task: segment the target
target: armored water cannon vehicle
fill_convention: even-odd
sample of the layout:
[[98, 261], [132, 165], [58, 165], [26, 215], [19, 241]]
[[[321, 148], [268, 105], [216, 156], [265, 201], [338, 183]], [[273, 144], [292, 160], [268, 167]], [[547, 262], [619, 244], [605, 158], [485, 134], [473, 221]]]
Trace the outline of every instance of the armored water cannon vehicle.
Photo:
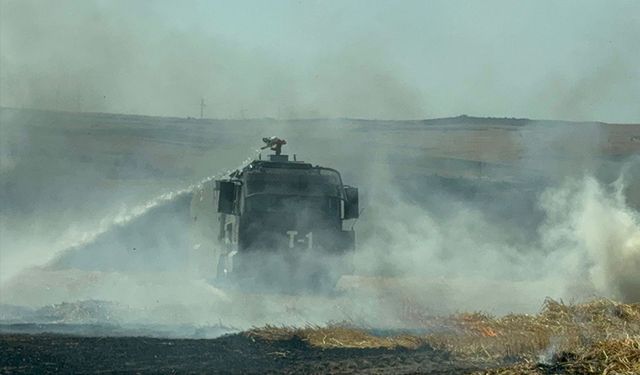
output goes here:
[[352, 273], [350, 255], [355, 249], [355, 233], [352, 228], [347, 230], [345, 221], [358, 218], [359, 214], [358, 189], [344, 184], [340, 174], [337, 170], [291, 159], [281, 153], [281, 148], [287, 141], [274, 137], [262, 139], [273, 152], [266, 161], [260, 158], [233, 172], [227, 178], [215, 181], [213, 192], [213, 202], [217, 209], [217, 244], [213, 246], [218, 254], [216, 258], [216, 278], [263, 285], [318, 288], [332, 286], [342, 274]]

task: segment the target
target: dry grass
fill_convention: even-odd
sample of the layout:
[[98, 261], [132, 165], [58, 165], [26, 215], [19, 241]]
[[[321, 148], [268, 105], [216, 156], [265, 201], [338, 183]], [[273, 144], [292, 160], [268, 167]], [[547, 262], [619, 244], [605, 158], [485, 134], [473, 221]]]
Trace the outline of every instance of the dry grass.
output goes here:
[[297, 338], [311, 346], [323, 349], [350, 348], [415, 349], [425, 345], [451, 352], [454, 356], [471, 360], [493, 361], [498, 365], [507, 359], [520, 361], [517, 366], [490, 371], [486, 374], [540, 374], [561, 372], [571, 374], [640, 374], [640, 304], [624, 304], [606, 299], [600, 299], [581, 304], [567, 304], [547, 299], [538, 315], [512, 315], [496, 318], [480, 313], [466, 313], [444, 318], [421, 318], [424, 328], [445, 328], [444, 332], [426, 335], [404, 335], [389, 337], [380, 337], [345, 324], [336, 324], [323, 327], [311, 326], [300, 328], [268, 326], [254, 329], [246, 333], [250, 338], [266, 340], [290, 340]]
[[424, 338], [408, 335], [404, 335], [388, 337], [374, 336], [360, 329], [349, 327], [345, 325], [335, 324], [323, 327], [315, 326], [308, 326], [304, 328], [283, 327], [267, 326], [250, 330], [246, 333], [249, 337], [273, 341], [299, 339], [314, 347], [325, 349], [345, 348], [362, 349], [384, 348], [389, 349], [405, 348], [408, 349], [416, 349], [425, 344]]
[[541, 374], [556, 373], [579, 374], [640, 374], [640, 304], [624, 304], [605, 299], [601, 299], [582, 304], [568, 305], [547, 298], [539, 315], [508, 315], [497, 319], [481, 314], [462, 314], [451, 318], [463, 331], [459, 334], [432, 335], [426, 339], [433, 346], [450, 351], [464, 357], [475, 358], [481, 357], [498, 361], [502, 358], [513, 358], [520, 359], [521, 363], [515, 366], [491, 371], [485, 374]]
[[525, 363], [506, 368], [492, 370], [480, 373], [487, 375], [514, 375], [518, 374], [533, 375], [554, 373], [571, 374], [604, 374], [633, 375], [640, 374], [640, 336], [632, 338], [606, 340], [595, 343], [589, 347], [580, 349], [576, 352], [562, 352], [555, 355], [550, 364]]
[[481, 314], [462, 314], [451, 318], [462, 331], [457, 334], [448, 334], [431, 335], [426, 339], [431, 345], [463, 355], [493, 357], [519, 357], [534, 361], [559, 350], [564, 351], [575, 351], [603, 340], [622, 339], [640, 334], [640, 304], [622, 304], [606, 299], [601, 299], [582, 304], [569, 305], [547, 298], [539, 315], [508, 315], [497, 319]]

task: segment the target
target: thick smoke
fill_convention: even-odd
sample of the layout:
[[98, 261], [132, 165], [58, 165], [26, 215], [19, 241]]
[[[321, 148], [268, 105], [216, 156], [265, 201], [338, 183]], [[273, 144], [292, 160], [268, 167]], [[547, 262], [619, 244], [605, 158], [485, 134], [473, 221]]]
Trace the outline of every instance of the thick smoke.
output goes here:
[[[256, 131], [287, 135], [292, 153], [304, 154], [306, 159], [343, 170], [345, 182], [361, 187], [363, 214], [355, 224], [358, 240], [354, 275], [343, 277], [338, 283], [338, 295], [247, 293], [221, 287], [206, 278], [215, 266], [205, 252], [211, 249], [190, 247], [192, 224], [188, 204], [198, 184], [164, 194], [106, 219], [90, 233], [81, 235], [66, 250], [50, 251], [23, 264], [15, 263], [14, 277], [3, 282], [2, 302], [39, 309], [47, 304], [93, 300], [109, 301], [116, 305], [98, 305], [111, 311], [112, 321], [120, 324], [205, 325], [222, 324], [240, 328], [263, 324], [299, 324], [346, 320], [359, 324], [382, 327], [416, 326], [412, 312], [443, 314], [461, 310], [481, 310], [498, 313], [535, 311], [547, 296], [572, 300], [600, 295], [635, 302], [638, 279], [632, 268], [638, 257], [638, 214], [625, 201], [625, 187], [637, 177], [637, 159], [603, 164], [598, 155], [600, 144], [587, 137], [582, 146], [554, 155], [563, 162], [546, 169], [550, 154], [536, 150], [558, 150], [555, 141], [572, 138], [570, 129], [558, 130], [554, 124], [538, 127], [533, 123], [522, 128], [523, 137], [507, 134], [515, 149], [524, 150], [526, 158], [510, 168], [448, 160], [442, 167], [437, 160], [403, 145], [419, 136], [440, 140], [458, 136], [447, 128], [429, 128], [429, 124], [386, 123], [330, 122], [323, 128], [305, 121], [296, 123], [266, 122], [246, 123], [239, 134], [234, 126], [215, 129], [216, 133], [229, 139]], [[51, 309], [34, 313], [41, 320], [50, 321]], [[620, 179], [609, 181], [612, 167], [624, 172]], [[349, 144], [327, 153], [322, 144]], [[458, 177], [436, 175], [429, 168], [462, 175]], [[479, 157], [496, 158], [493, 154], [480, 150]], [[188, 329], [179, 335], [193, 335]], [[252, 137], [244, 142], [255, 145]]]
[[[570, 179], [541, 193], [539, 202], [543, 220], [534, 239], [526, 242], [514, 241], [508, 223], [496, 222], [485, 213], [469, 205], [451, 201], [447, 203], [452, 213], [446, 217], [438, 216], [409, 202], [393, 197], [381, 198], [368, 214], [374, 216], [372, 235], [362, 239], [358, 259], [361, 272], [371, 275], [423, 280], [407, 284], [403, 291], [415, 300], [423, 300], [424, 305], [435, 304], [450, 311], [462, 308], [487, 310], [500, 313], [516, 310], [534, 311], [546, 296], [571, 300], [594, 296], [604, 296], [631, 302], [639, 301], [637, 292], [640, 280], [636, 271], [640, 252], [638, 245], [640, 223], [637, 212], [627, 206], [622, 195], [591, 177]], [[438, 284], [447, 285], [447, 291], [437, 290], [441, 295], [433, 297], [434, 290], [442, 287]], [[430, 295], [431, 301], [424, 300], [426, 295]]]
[[640, 217], [638, 213], [627, 206], [620, 186], [608, 189], [592, 178], [586, 178], [580, 181], [568, 182], [562, 189], [546, 192], [542, 198], [542, 205], [548, 214], [542, 230], [544, 247], [555, 250], [548, 253], [558, 258], [555, 271], [559, 273], [565, 270], [568, 277], [589, 281], [598, 294], [621, 299], [627, 302], [636, 302], [640, 300], [640, 277], [637, 271], [640, 264]]
[[[639, 279], [635, 270], [640, 254], [638, 243], [640, 224], [638, 213], [627, 201], [625, 185], [637, 182], [637, 158], [614, 162], [601, 155], [601, 148], [611, 140], [598, 126], [581, 126], [580, 130], [560, 124], [531, 123], [525, 126], [514, 138], [525, 156], [517, 162], [512, 172], [502, 170], [493, 176], [487, 166], [485, 178], [448, 179], [444, 177], [407, 176], [407, 171], [397, 164], [382, 164], [395, 152], [394, 148], [378, 149], [370, 164], [378, 166], [367, 170], [369, 177], [359, 183], [367, 187], [366, 213], [358, 224], [360, 250], [357, 255], [360, 274], [369, 276], [368, 282], [355, 284], [358, 289], [379, 288], [371, 292], [383, 298], [395, 293], [428, 311], [441, 312], [478, 309], [500, 313], [515, 311], [535, 311], [546, 296], [570, 300], [602, 296], [636, 302]], [[415, 190], [407, 189], [412, 180], [421, 182]], [[495, 178], [511, 178], [512, 183], [499, 183]]]

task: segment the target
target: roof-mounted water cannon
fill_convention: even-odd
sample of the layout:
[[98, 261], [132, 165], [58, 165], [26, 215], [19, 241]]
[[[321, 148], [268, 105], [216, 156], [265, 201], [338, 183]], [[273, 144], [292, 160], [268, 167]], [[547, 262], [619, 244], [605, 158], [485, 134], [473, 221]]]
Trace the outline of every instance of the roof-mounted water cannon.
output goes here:
[[271, 136], [273, 137], [263, 138], [263, 142], [265, 142], [265, 147], [264, 145], [261, 149], [271, 148], [270, 149], [275, 152], [275, 155], [280, 155], [281, 153], [281, 149], [283, 145], [287, 144], [286, 140], [278, 138], [279, 137]]
[[276, 153], [272, 155], [269, 155], [271, 161], [288, 161], [288, 155], [281, 155], [282, 147], [283, 145], [287, 144], [286, 140], [273, 136], [271, 137], [266, 137], [262, 139], [265, 144], [266, 145], [260, 148], [264, 150], [268, 148]]

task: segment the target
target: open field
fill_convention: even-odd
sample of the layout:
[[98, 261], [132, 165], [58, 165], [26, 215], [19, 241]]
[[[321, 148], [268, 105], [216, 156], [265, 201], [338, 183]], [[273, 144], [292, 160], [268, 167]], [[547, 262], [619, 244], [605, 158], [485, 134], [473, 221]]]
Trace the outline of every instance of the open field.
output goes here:
[[[542, 181], [556, 179], [586, 168], [610, 182], [617, 177], [622, 161], [640, 153], [640, 124], [615, 125], [600, 123], [580, 123], [515, 119], [461, 117], [419, 121], [383, 121], [340, 119], [318, 120], [208, 120], [105, 114], [54, 112], [1, 108], [0, 113], [3, 180], [0, 193], [5, 206], [17, 219], [34, 212], [44, 216], [53, 210], [75, 216], [86, 210], [107, 213], [104, 205], [95, 203], [116, 201], [120, 204], [130, 204], [171, 189], [178, 188], [236, 167], [248, 157], [255, 157], [263, 136], [277, 134], [287, 139], [286, 152], [321, 165], [331, 165], [343, 171], [345, 180], [362, 185], [371, 183], [371, 172], [386, 171], [404, 191], [425, 182], [424, 178], [464, 179], [466, 186], [485, 182], [534, 185]], [[629, 193], [633, 204], [640, 205], [640, 199], [634, 191], [630, 184]], [[420, 201], [426, 197], [413, 196]]]
[[[317, 120], [287, 120], [265, 119], [243, 120], [204, 120], [108, 114], [56, 112], [0, 108], [0, 131], [2, 135], [2, 181], [0, 185], [0, 198], [3, 203], [2, 224], [5, 228], [6, 243], [34, 247], [43, 242], [56, 247], [65, 247], [64, 233], [69, 231], [69, 222], [86, 223], [86, 227], [78, 225], [76, 231], [87, 231], [101, 220], [154, 197], [237, 167], [248, 157], [255, 157], [261, 137], [276, 134], [287, 139], [286, 152], [317, 164], [331, 166], [341, 170], [345, 181], [361, 187], [363, 204], [368, 205], [377, 183], [382, 182], [416, 203], [437, 206], [440, 193], [475, 202], [506, 200], [513, 206], [525, 206], [543, 186], [566, 177], [579, 176], [586, 169], [607, 184], [619, 177], [625, 161], [640, 153], [640, 124], [615, 125], [600, 123], [579, 123], [518, 119], [461, 117], [419, 121], [384, 121], [341, 119]], [[640, 173], [632, 169], [626, 181], [627, 201], [633, 207], [640, 207]], [[38, 241], [13, 235], [32, 225], [39, 225]], [[492, 205], [483, 208], [490, 212]], [[525, 220], [520, 226], [531, 224]]]

